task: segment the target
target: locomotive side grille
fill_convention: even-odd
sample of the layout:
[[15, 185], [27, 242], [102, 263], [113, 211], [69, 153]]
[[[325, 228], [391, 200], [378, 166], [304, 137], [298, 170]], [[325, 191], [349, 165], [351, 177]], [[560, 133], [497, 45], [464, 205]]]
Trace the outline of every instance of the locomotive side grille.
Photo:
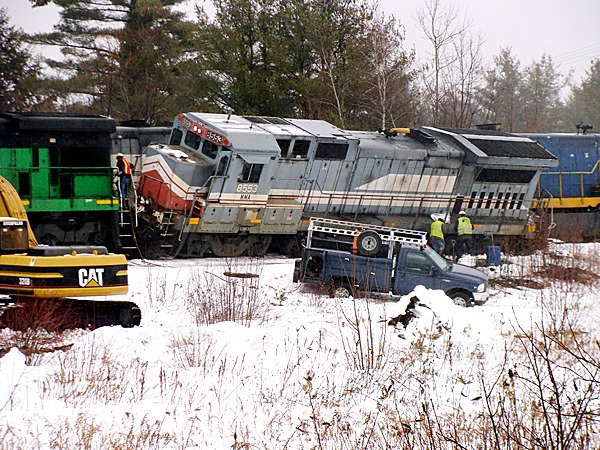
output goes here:
[[553, 159], [554, 157], [545, 150], [545, 149], [535, 142], [501, 140], [491, 139], [481, 139], [467, 138], [470, 142], [476, 146], [482, 151], [489, 156], [516, 158], [530, 158]]

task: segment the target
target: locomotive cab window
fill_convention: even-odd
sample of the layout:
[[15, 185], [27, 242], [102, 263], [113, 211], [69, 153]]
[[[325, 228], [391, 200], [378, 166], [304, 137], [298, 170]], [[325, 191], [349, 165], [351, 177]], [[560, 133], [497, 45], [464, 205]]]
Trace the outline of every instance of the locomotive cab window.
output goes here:
[[281, 155], [284, 157], [287, 156], [289, 148], [291, 143], [291, 139], [277, 139], [277, 143], [281, 151]]
[[343, 144], [333, 143], [319, 143], [316, 152], [315, 157], [316, 159], [337, 160], [342, 160], [346, 158], [347, 153], [349, 145], [347, 143]]
[[169, 142], [170, 145], [180, 145], [183, 136], [183, 132], [179, 129], [174, 129], [171, 135]]
[[222, 156], [219, 162], [218, 167], [216, 172], [216, 176], [224, 176], [226, 173], [229, 161], [229, 157], [227, 156]]
[[210, 141], [206, 140], [204, 140], [202, 147], [202, 154], [203, 154], [209, 158], [214, 160], [216, 157], [219, 149], [218, 145]]
[[245, 162], [243, 168], [242, 173], [239, 178], [239, 181], [243, 182], [254, 183], [258, 183], [260, 178], [261, 173], [264, 165], [262, 164], [253, 164]]
[[292, 152], [290, 156], [292, 158], [307, 158], [310, 145], [310, 141], [306, 140], [295, 140]]
[[199, 149], [202, 138], [199, 136], [195, 134], [190, 131], [187, 131], [185, 137], [185, 144], [190, 147], [196, 150], [198, 150]]

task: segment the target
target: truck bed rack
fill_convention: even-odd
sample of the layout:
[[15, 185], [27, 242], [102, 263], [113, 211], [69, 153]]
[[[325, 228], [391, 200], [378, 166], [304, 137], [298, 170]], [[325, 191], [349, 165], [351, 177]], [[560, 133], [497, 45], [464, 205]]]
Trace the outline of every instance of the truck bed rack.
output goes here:
[[[307, 241], [306, 246], [310, 248], [313, 244], [313, 240], [330, 240], [338, 244], [341, 243], [352, 245], [355, 237], [359, 236], [364, 231], [373, 231], [377, 232], [381, 239], [383, 245], [388, 246], [388, 257], [392, 256], [394, 245], [391, 243], [408, 244], [423, 246], [427, 245], [427, 232], [423, 231], [411, 230], [387, 226], [383, 226], [361, 223], [322, 218], [311, 217], [308, 229]], [[328, 235], [326, 238], [320, 237], [321, 234]]]

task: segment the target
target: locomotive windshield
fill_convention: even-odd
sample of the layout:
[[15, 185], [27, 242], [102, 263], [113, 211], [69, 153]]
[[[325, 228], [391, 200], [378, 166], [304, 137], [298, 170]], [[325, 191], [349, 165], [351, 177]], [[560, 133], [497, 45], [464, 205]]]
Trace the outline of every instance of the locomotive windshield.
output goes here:
[[176, 128], [174, 128], [169, 143], [171, 145], [180, 145], [183, 137], [183, 133], [180, 129]]
[[185, 141], [184, 141], [187, 146], [195, 150], [198, 150], [200, 146], [201, 141], [202, 141], [201, 137], [192, 132], [188, 131], [187, 130], [185, 137]]

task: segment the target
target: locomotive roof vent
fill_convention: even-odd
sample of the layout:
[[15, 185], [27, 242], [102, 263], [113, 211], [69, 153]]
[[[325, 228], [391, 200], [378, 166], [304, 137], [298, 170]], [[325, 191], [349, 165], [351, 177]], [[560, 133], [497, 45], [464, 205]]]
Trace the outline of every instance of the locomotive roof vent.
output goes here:
[[427, 145], [431, 145], [436, 144], [436, 139], [430, 134], [420, 129], [413, 129], [411, 128], [409, 134], [408, 132], [408, 136], [414, 139], [423, 144]]
[[502, 123], [486, 123], [482, 124], [476, 124], [476, 128], [479, 130], [496, 131], [501, 131], [502, 127]]

